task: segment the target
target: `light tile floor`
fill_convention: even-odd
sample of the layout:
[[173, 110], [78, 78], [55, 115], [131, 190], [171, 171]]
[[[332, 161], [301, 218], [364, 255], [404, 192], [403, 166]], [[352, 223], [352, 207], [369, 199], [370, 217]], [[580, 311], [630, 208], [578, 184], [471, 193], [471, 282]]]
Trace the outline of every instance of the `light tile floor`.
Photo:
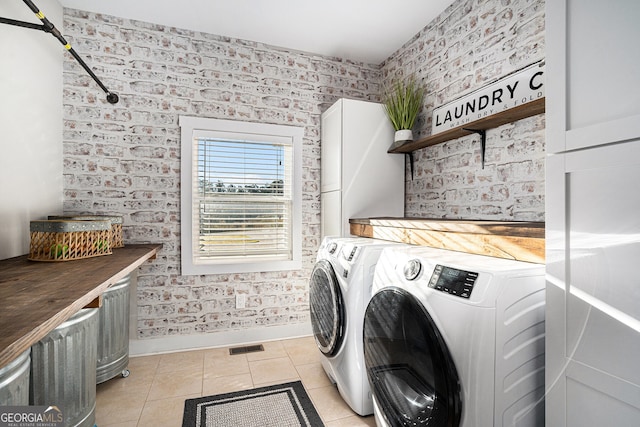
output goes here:
[[341, 398], [335, 385], [331, 384], [320, 363], [320, 354], [312, 336], [301, 338], [263, 343], [265, 351], [230, 356], [228, 348], [209, 349], [130, 358], [129, 366], [130, 374], [127, 378], [116, 377], [97, 386], [96, 423], [98, 427], [181, 427], [185, 399], [223, 393], [299, 380], [303, 383], [326, 427], [340, 427], [375, 426], [374, 416], [362, 417], [354, 413]]

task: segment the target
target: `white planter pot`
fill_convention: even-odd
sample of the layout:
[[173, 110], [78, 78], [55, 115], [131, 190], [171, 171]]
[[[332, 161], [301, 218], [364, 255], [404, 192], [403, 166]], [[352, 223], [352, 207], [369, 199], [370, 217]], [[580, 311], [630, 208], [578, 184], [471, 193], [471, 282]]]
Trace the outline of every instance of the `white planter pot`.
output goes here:
[[406, 130], [400, 130], [396, 131], [394, 137], [394, 141], [395, 143], [402, 142], [413, 141], [413, 137], [412, 130], [408, 129], [404, 129]]

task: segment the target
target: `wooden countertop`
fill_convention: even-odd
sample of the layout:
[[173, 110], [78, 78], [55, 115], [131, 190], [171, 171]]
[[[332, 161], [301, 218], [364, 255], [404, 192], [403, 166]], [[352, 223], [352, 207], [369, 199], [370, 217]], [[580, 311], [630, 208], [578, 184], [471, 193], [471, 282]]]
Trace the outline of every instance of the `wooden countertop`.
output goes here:
[[162, 244], [135, 244], [112, 250], [114, 254], [85, 259], [61, 262], [45, 262], [29, 261], [25, 255], [0, 261], [0, 369], [81, 309], [96, 300], [108, 287], [129, 274], [149, 259], [155, 258]]
[[545, 222], [514, 222], [471, 220], [453, 220], [410, 218], [387, 218], [350, 219], [350, 230], [351, 234], [358, 236], [439, 248], [536, 263], [545, 263]]

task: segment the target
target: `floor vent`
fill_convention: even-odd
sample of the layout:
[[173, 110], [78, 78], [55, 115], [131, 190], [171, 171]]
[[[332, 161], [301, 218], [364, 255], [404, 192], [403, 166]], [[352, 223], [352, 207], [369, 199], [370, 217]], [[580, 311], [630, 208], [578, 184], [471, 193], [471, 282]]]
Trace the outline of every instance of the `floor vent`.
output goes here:
[[262, 344], [258, 344], [260, 345], [254, 345], [246, 346], [231, 348], [229, 349], [229, 353], [230, 355], [234, 355], [250, 353], [255, 352], [264, 351], [264, 348]]

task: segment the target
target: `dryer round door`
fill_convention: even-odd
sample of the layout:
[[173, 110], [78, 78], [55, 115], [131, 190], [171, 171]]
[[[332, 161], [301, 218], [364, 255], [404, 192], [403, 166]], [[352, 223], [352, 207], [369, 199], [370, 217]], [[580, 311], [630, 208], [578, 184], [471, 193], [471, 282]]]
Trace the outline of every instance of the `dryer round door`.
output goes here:
[[400, 288], [388, 287], [373, 295], [366, 309], [364, 323], [364, 352], [366, 371], [373, 395], [388, 424], [393, 427], [404, 426], [455, 427], [460, 425], [462, 406], [460, 386], [457, 371], [450, 353], [430, 314], [415, 296]]
[[311, 274], [309, 290], [311, 321], [316, 343], [323, 354], [330, 356], [336, 354], [342, 343], [346, 319], [343, 298], [339, 283], [334, 270], [330, 262], [326, 260], [321, 260], [316, 263]]

